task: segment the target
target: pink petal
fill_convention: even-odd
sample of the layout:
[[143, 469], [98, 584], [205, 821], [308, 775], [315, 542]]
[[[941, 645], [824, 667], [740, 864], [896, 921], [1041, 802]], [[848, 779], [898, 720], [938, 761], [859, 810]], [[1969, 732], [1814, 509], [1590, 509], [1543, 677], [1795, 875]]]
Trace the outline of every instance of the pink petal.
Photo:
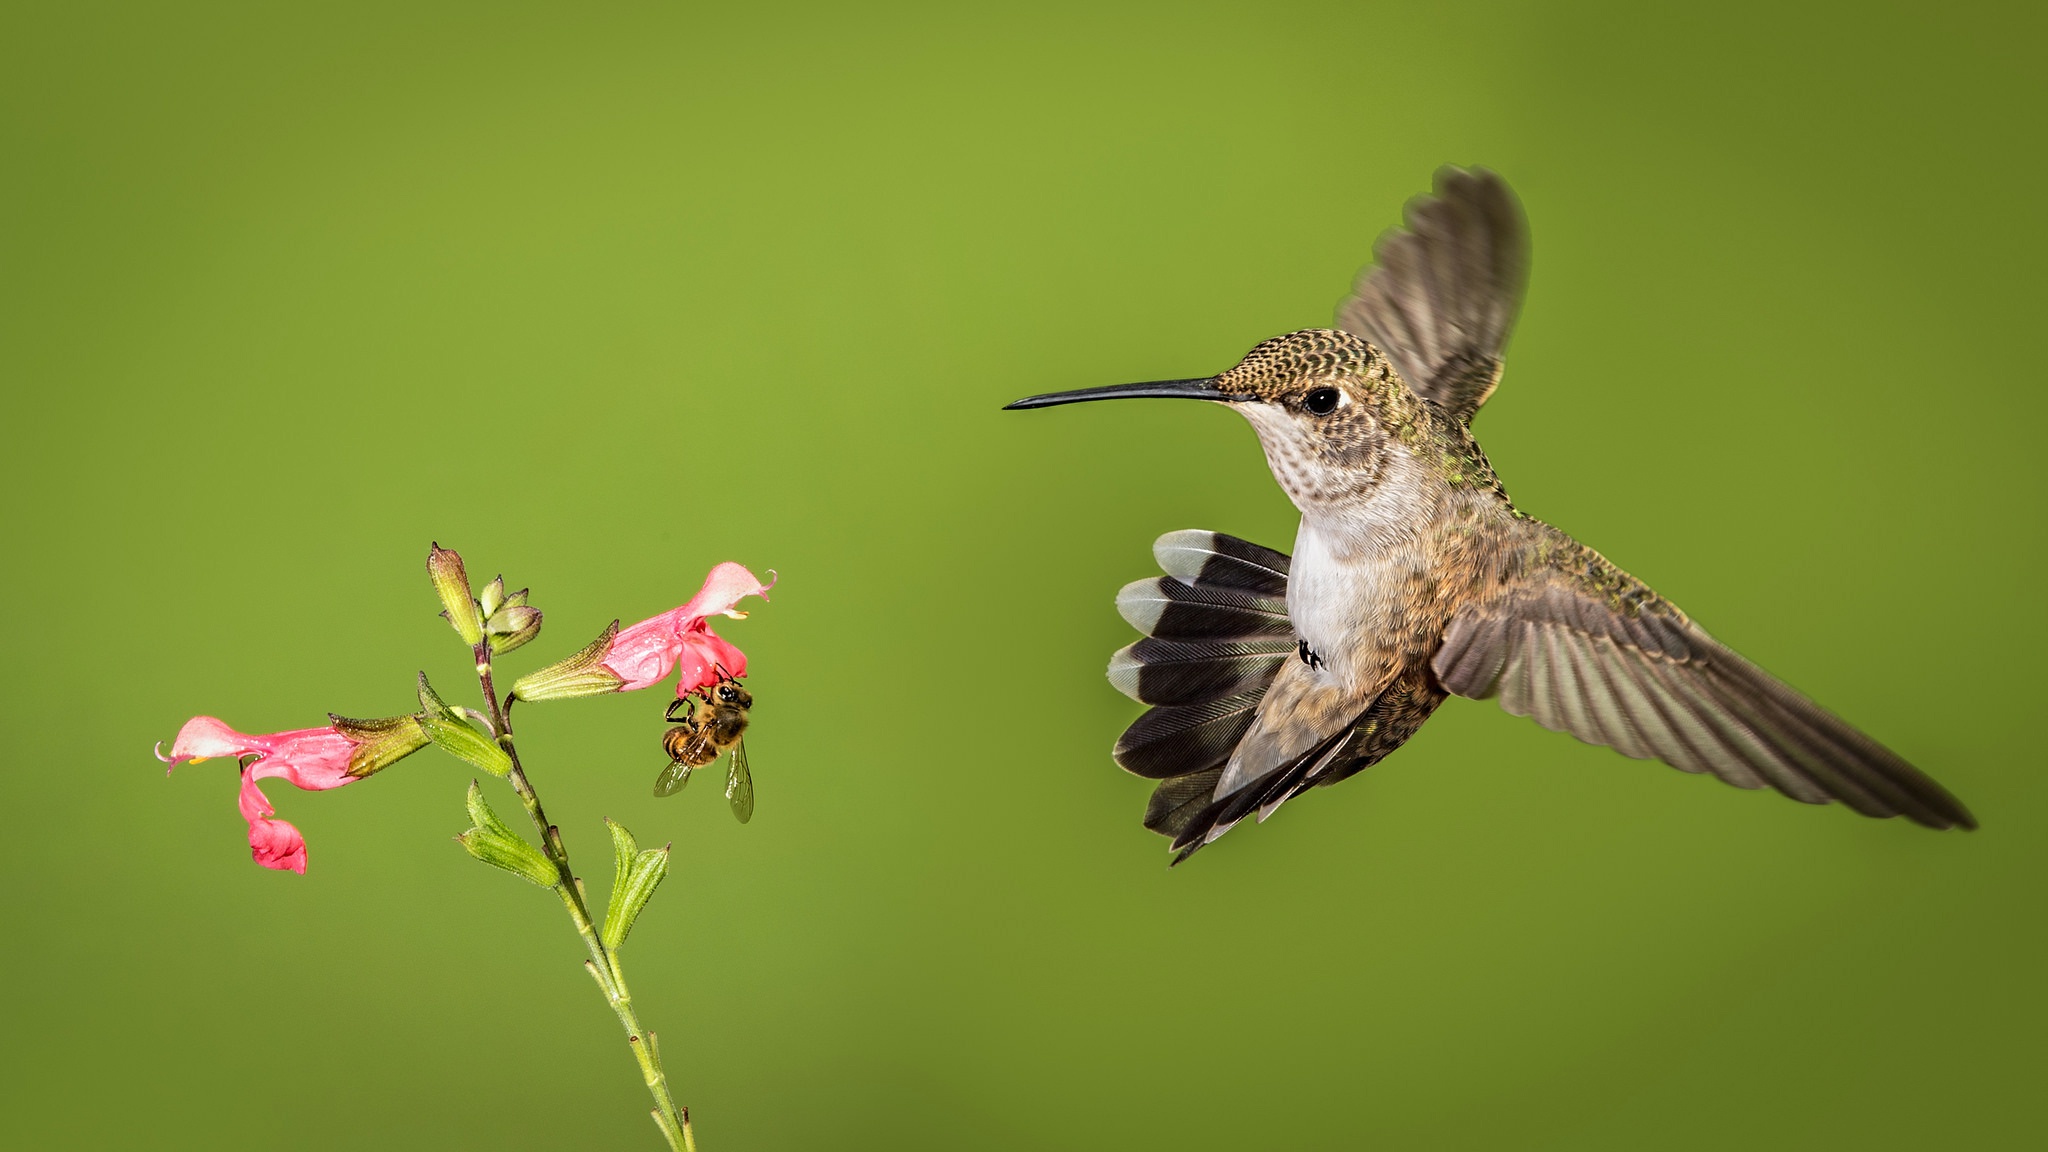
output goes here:
[[679, 662], [683, 671], [676, 691], [679, 697], [696, 690], [716, 684], [721, 680], [720, 669], [729, 677], [745, 676], [746, 656], [730, 643], [709, 630], [701, 621], [696, 629], [683, 634]]
[[190, 720], [182, 727], [174, 740], [172, 755], [168, 758], [162, 757], [159, 744], [158, 756], [174, 767], [185, 761], [218, 757], [235, 757], [265, 750], [267, 738], [240, 733], [214, 717], [200, 716]]
[[282, 778], [299, 788], [311, 791], [328, 790], [356, 782], [347, 772], [355, 745], [332, 727], [280, 733], [268, 738], [272, 745], [267, 754], [250, 768], [248, 775], [254, 779]]
[[305, 790], [325, 790], [356, 782], [356, 778], [345, 775], [350, 743], [331, 728], [280, 734], [273, 752], [243, 771], [237, 806], [249, 826], [249, 840], [254, 861], [265, 868], [305, 873], [307, 852], [303, 835], [289, 822], [273, 818], [275, 810], [257, 784], [260, 779], [281, 778]]
[[766, 599], [774, 581], [764, 585], [758, 581], [748, 569], [734, 562], [722, 562], [712, 569], [698, 593], [678, 611], [685, 619], [696, 619], [730, 612], [744, 596], [753, 595]]
[[250, 823], [274, 815], [274, 809], [258, 786], [255, 778], [246, 772], [242, 775], [240, 789], [238, 795], [238, 805], [243, 818]]
[[249, 839], [253, 861], [266, 868], [291, 871], [302, 876], [306, 871], [307, 851], [304, 839], [295, 827], [286, 821], [266, 818], [252, 821], [249, 827]]
[[271, 818], [275, 812], [257, 785], [254, 773], [244, 773], [238, 799], [240, 811], [249, 826], [249, 841], [253, 860], [263, 867], [303, 874], [306, 866], [306, 846], [302, 835], [288, 822]]
[[602, 664], [625, 681], [618, 690], [627, 691], [647, 687], [662, 680], [674, 666], [679, 648], [680, 608], [623, 629], [614, 639]]

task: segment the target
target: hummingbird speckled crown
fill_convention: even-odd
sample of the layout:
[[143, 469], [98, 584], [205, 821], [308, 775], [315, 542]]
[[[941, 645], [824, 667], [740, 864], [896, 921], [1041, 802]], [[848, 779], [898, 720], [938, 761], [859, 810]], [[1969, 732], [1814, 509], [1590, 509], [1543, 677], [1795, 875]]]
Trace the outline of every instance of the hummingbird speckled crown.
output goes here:
[[1153, 549], [1165, 575], [1132, 583], [1118, 595], [1118, 609], [1145, 637], [1111, 657], [1112, 685], [1149, 707], [1117, 742], [1113, 757], [1128, 771], [1158, 781], [1144, 824], [1170, 838], [1177, 863], [1254, 814], [1262, 821], [1295, 795], [1351, 777], [1400, 747], [1449, 695], [1498, 699], [1506, 710], [1619, 752], [1815, 804], [1838, 802], [1870, 817], [1902, 816], [1931, 828], [1974, 828], [1975, 820], [1954, 796], [1895, 754], [1722, 645], [1668, 601], [1593, 550], [1512, 505], [1468, 427], [1496, 385], [1528, 273], [1528, 241], [1520, 206], [1494, 173], [1447, 168], [1375, 247], [1376, 261], [1339, 309], [1337, 329], [1307, 329], [1265, 341], [1220, 376], [1085, 389], [1024, 398], [1009, 408], [1039, 408], [1100, 399], [1181, 398], [1226, 403], [1252, 423], [1276, 479], [1302, 514], [1293, 556], [1218, 533], [1190, 529], [1161, 536]]
[[1387, 359], [1362, 338], [1337, 329], [1307, 329], [1264, 340], [1249, 351], [1237, 365], [1216, 378], [1218, 390], [1228, 394], [1241, 394], [1269, 402], [1282, 402], [1306, 382], [1344, 378], [1386, 380], [1389, 370]]

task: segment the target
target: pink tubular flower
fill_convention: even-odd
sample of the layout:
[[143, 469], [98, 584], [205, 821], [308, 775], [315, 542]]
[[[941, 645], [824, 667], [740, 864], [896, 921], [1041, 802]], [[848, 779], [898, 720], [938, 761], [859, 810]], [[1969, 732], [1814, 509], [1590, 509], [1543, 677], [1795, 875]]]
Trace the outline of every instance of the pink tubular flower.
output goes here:
[[746, 660], [742, 651], [710, 631], [707, 617], [722, 614], [736, 619], [747, 616], [735, 607], [747, 594], [765, 597], [775, 580], [763, 585], [742, 565], [725, 561], [712, 569], [698, 593], [687, 604], [619, 631], [601, 663], [624, 680], [618, 691], [636, 690], [662, 681], [679, 663], [683, 668], [677, 691], [678, 696], [719, 682], [718, 667], [734, 678], [745, 674]]
[[736, 606], [746, 595], [765, 597], [776, 580], [763, 584], [743, 565], [725, 561], [712, 569], [698, 593], [686, 604], [621, 630], [609, 631], [582, 653], [521, 678], [514, 686], [514, 695], [523, 700], [561, 699], [607, 692], [637, 690], [661, 682], [680, 665], [682, 670], [677, 686], [678, 697], [719, 682], [722, 673], [733, 678], [746, 674], [746, 655], [709, 629], [709, 616], [746, 617]]
[[240, 812], [249, 825], [249, 841], [254, 861], [265, 868], [305, 873], [307, 854], [304, 838], [292, 824], [274, 818], [275, 811], [256, 783], [263, 778], [280, 777], [299, 788], [311, 791], [329, 790], [353, 783], [425, 744], [426, 739], [415, 723], [408, 732], [400, 725], [410, 717], [384, 723], [384, 731], [367, 735], [359, 728], [347, 735], [337, 726], [255, 735], [240, 733], [214, 717], [200, 716], [185, 723], [175, 739], [171, 755], [164, 758], [159, 744], [157, 756], [172, 766], [222, 756], [259, 756], [242, 770], [239, 798]]

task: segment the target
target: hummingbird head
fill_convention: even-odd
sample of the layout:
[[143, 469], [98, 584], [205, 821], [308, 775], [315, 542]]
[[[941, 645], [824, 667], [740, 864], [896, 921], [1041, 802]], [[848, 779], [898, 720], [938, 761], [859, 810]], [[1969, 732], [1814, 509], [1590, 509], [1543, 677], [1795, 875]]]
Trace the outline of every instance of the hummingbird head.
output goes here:
[[1030, 397], [1006, 406], [1014, 410], [1091, 400], [1148, 397], [1201, 399], [1230, 405], [1253, 424], [1275, 478], [1304, 512], [1369, 500], [1398, 458], [1392, 449], [1414, 434], [1423, 407], [1379, 350], [1348, 331], [1309, 328], [1267, 340], [1254, 347], [1237, 365], [1219, 376], [1088, 389]]

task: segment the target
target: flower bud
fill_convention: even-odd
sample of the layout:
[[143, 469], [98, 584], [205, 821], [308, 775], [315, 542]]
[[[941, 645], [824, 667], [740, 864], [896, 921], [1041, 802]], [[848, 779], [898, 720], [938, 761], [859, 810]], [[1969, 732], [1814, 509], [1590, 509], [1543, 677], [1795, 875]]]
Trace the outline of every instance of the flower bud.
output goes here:
[[617, 691], [625, 681], [603, 663], [618, 632], [619, 624], [615, 619], [592, 644], [565, 660], [530, 673], [515, 682], [512, 694], [519, 699], [531, 701], [574, 698]]
[[493, 654], [503, 654], [519, 648], [539, 634], [542, 622], [541, 610], [522, 604], [518, 605], [504, 605], [489, 615], [484, 628]]
[[504, 581], [501, 573], [491, 583], [487, 585], [481, 594], [479, 600], [481, 611], [486, 621], [497, 612], [505, 597]]
[[468, 853], [479, 860], [517, 875], [545, 888], [556, 888], [560, 882], [560, 872], [544, 854], [516, 834], [495, 815], [484, 800], [479, 784], [473, 780], [465, 800], [473, 826], [456, 838]]
[[472, 594], [462, 560], [455, 551], [442, 549], [434, 542], [427, 563], [428, 571], [437, 593], [444, 606], [444, 615], [467, 644], [474, 646], [483, 639], [483, 617]]

